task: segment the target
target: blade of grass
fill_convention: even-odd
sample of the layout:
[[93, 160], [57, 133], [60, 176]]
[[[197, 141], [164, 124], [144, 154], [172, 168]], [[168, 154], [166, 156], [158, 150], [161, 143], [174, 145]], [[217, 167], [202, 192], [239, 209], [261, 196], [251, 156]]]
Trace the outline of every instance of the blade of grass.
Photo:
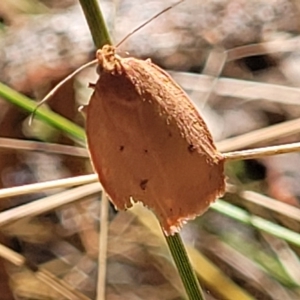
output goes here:
[[261, 230], [284, 240], [299, 247], [300, 245], [300, 234], [281, 226], [266, 220], [260, 217], [253, 215], [242, 209], [218, 199], [211, 207], [212, 209], [222, 214], [226, 215], [243, 223], [250, 225], [259, 230]]
[[[255, 101], [263, 99], [272, 102], [283, 103], [286, 105], [299, 105], [300, 88], [281, 85], [246, 80], [220, 77], [217, 82], [214, 88], [214, 93], [220, 96], [227, 97], [233, 97], [240, 101], [241, 104], [246, 101]], [[169, 71], [169, 73], [186, 91], [192, 91], [194, 95], [197, 95], [197, 102], [201, 107], [203, 100], [207, 100], [203, 96], [211, 90], [211, 87], [214, 83], [214, 79], [212, 76], [201, 74], [194, 74], [185, 72], [173, 71]]]
[[[209, 234], [205, 232], [201, 232], [204, 237], [200, 242], [201, 244], [201, 249], [208, 251], [218, 258], [227, 265], [234, 269], [245, 281], [249, 282], [250, 286], [253, 284], [257, 289], [268, 295], [272, 299], [276, 299], [276, 296], [282, 296], [277, 299], [291, 299], [287, 293], [287, 289], [280, 284], [277, 280], [274, 280], [274, 273], [278, 269], [278, 274], [282, 279], [284, 281], [291, 283], [291, 281], [280, 266], [280, 265], [275, 258], [268, 256], [259, 248], [251, 244], [251, 239], [244, 239], [241, 237], [236, 237], [236, 241], [237, 247], [234, 247], [233, 243], [227, 235], [221, 236]], [[274, 265], [271, 270], [266, 269], [262, 264], [258, 263], [256, 258], [260, 256], [260, 255], [270, 260], [265, 265], [270, 265], [274, 261]], [[246, 248], [246, 252], [242, 250]], [[280, 271], [285, 274], [279, 273]], [[237, 297], [232, 299], [238, 299]]]
[[300, 209], [298, 208], [277, 200], [258, 193], [253, 191], [247, 190], [240, 191], [239, 188], [233, 185], [227, 184], [226, 189], [227, 193], [235, 193], [245, 200], [263, 207], [282, 215], [286, 216], [290, 219], [292, 219], [298, 222], [300, 222]]
[[97, 300], [105, 300], [106, 280], [107, 259], [108, 233], [108, 214], [109, 208], [108, 201], [107, 197], [105, 193], [102, 193], [100, 224], [99, 248], [98, 253], [98, 271], [97, 294]]
[[277, 258], [278, 262], [283, 269], [283, 272], [280, 272], [280, 276], [282, 273], [286, 273], [289, 278], [288, 284], [293, 284], [300, 288], [300, 263], [299, 259], [297, 255], [286, 242], [282, 240], [268, 234], [262, 233], [261, 235], [272, 250], [275, 254]]
[[[77, 140], [81, 141], [85, 141], [85, 133], [83, 129], [79, 126], [58, 114], [48, 109], [42, 108], [36, 111], [36, 116], [47, 123], [60, 130], [66, 133]], [[9, 102], [31, 113], [35, 110], [37, 103], [24, 95], [21, 94], [0, 82], [0, 96]]]
[[[222, 231], [219, 224], [213, 225], [214, 227], [205, 224], [206, 231], [201, 231], [203, 237], [200, 241], [201, 245], [201, 249], [205, 249], [212, 253], [215, 256], [219, 257], [236, 270], [247, 280], [255, 282], [259, 280], [261, 285], [264, 280], [275, 279], [276, 283], [273, 290], [275, 290], [277, 285], [281, 284], [286, 287], [291, 288], [300, 287], [284, 269], [277, 255], [277, 254], [270, 252], [270, 247], [267, 247], [265, 243], [261, 243], [248, 236], [241, 230], [240, 235], [236, 230], [228, 231]], [[262, 231], [260, 231], [260, 237], [267, 236], [288, 245], [286, 242]]]
[[88, 152], [86, 148], [79, 147], [66, 145], [51, 143], [40, 142], [17, 139], [9, 138], [4, 138], [0, 137], [0, 148], [15, 150], [38, 151], [42, 151], [50, 153], [54, 153], [64, 155], [88, 158], [89, 156]]
[[[189, 257], [191, 260], [196, 272], [199, 277], [208, 286], [217, 294], [221, 296], [221, 299], [226, 299], [253, 300], [255, 299], [235, 283], [215, 265], [201, 253], [191, 245], [186, 246]], [[138, 218], [140, 222], [146, 226], [152, 233], [156, 235], [159, 240], [163, 241], [163, 236], [160, 229], [157, 221], [152, 213], [148, 209], [144, 208], [141, 204], [135, 204], [133, 208], [129, 211], [133, 214]]]
[[0, 189], [0, 199], [10, 197], [22, 195], [26, 194], [30, 194], [42, 192], [50, 189], [63, 188], [71, 187], [95, 182], [98, 182], [98, 176], [95, 174], [89, 174], [91, 175], [86, 175], [69, 178], [50, 181], [38, 183], [31, 184], [15, 187], [3, 189]]
[[256, 130], [234, 137], [226, 139], [222, 141], [216, 143], [217, 148], [222, 152], [232, 151], [243, 148], [252, 146], [259, 143], [264, 143], [284, 137], [299, 133], [300, 131], [300, 118], [297, 119], [281, 123]]
[[243, 160], [251, 159], [255, 159], [274, 155], [290, 153], [295, 152], [299, 152], [300, 150], [300, 142], [296, 142], [298, 143], [293, 143], [289, 144], [273, 146], [258, 148], [246, 150], [237, 151], [225, 153], [223, 153], [224, 158], [228, 161]]
[[58, 292], [58, 293], [71, 300], [89, 300], [89, 298], [77, 291], [71, 286], [64, 281], [56, 277], [52, 274], [46, 270], [41, 268], [35, 264], [30, 261], [28, 261], [25, 257], [20, 254], [1, 244], [0, 245], [0, 256], [10, 262], [19, 267], [24, 266], [28, 268], [33, 272], [36, 277], [44, 283]]
[[206, 257], [199, 251], [195, 248], [189, 245], [187, 248], [187, 250], [195, 267], [195, 271], [201, 276], [203, 276], [199, 274], [203, 274], [203, 270], [205, 270], [204, 280], [207, 280], [207, 283], [211, 286], [217, 286], [218, 290], [216, 292], [223, 297], [221, 299], [236, 300], [234, 299], [245, 300], [254, 300], [254, 298], [247, 292], [243, 290], [238, 286], [219, 269], [217, 265], [214, 264]]
[[0, 227], [18, 220], [21, 218], [28, 217], [36, 216], [67, 204], [80, 200], [85, 197], [98, 194], [102, 190], [101, 185], [97, 182], [78, 187], [40, 199], [11, 209], [9, 209], [0, 213]]

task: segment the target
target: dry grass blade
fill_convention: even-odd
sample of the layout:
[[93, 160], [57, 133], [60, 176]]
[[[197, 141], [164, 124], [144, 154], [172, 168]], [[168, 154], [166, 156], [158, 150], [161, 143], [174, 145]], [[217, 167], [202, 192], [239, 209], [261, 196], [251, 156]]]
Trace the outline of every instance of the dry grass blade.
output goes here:
[[289, 247], [288, 243], [282, 240], [265, 233], [261, 232], [261, 234], [270, 247], [276, 255], [278, 259], [279, 259], [281, 264], [287, 273], [292, 279], [295, 283], [296, 285], [300, 286], [300, 262], [297, 256], [293, 250]]
[[26, 194], [30, 194], [42, 192], [51, 189], [61, 188], [65, 188], [96, 182], [98, 182], [98, 177], [94, 173], [90, 175], [86, 175], [75, 177], [69, 178], [50, 181], [39, 183], [31, 184], [15, 187], [3, 189], [0, 189], [0, 199], [3, 198], [12, 197]]
[[269, 156], [283, 154], [295, 152], [299, 152], [300, 150], [300, 142], [298, 143], [294, 143], [283, 145], [274, 146], [258, 148], [248, 150], [244, 150], [231, 152], [223, 153], [224, 158], [228, 161], [242, 160], [251, 159], [255, 159], [264, 157]]
[[76, 291], [74, 291], [73, 287], [69, 286], [68, 284], [63, 281], [58, 279], [49, 272], [45, 270], [39, 270], [35, 273], [37, 278], [54, 289], [58, 292], [63, 295], [68, 299], [73, 300], [89, 300], [89, 298], [80, 293]]
[[219, 49], [213, 49], [210, 53], [205, 66], [202, 72], [203, 75], [207, 75], [212, 77], [212, 82], [206, 94], [202, 99], [201, 104], [203, 108], [207, 102], [208, 103], [215, 89], [223, 69], [224, 65], [226, 61], [226, 55], [224, 51], [220, 51]]
[[21, 255], [15, 252], [9, 248], [1, 244], [0, 245], [0, 256], [6, 260], [17, 266], [21, 266], [25, 265], [26, 258]]
[[34, 272], [35, 276], [40, 280], [55, 290], [60, 294], [71, 300], [87, 300], [90, 299], [77, 291], [73, 291], [75, 290], [65, 282], [57, 278], [52, 274], [46, 270], [40, 268], [36, 265], [30, 262], [23, 256], [17, 253], [5, 246], [0, 244], [0, 256], [10, 262], [19, 267], [23, 266], [27, 267]]
[[3, 148], [15, 150], [40, 151], [56, 154], [76, 156], [77, 157], [89, 157], [88, 152], [86, 149], [79, 147], [64, 145], [60, 144], [46, 143], [42, 142], [30, 141], [16, 139], [4, 138], [0, 138], [0, 148]]
[[[248, 100], [260, 100], [262, 99], [275, 102], [294, 105], [300, 105], [300, 89], [296, 87], [291, 87], [280, 85], [236, 79], [224, 78], [217, 78], [217, 84], [212, 76], [193, 74], [182, 72], [170, 72], [173, 78], [180, 83], [185, 90], [202, 93], [208, 93], [211, 89], [212, 85], [214, 85], [214, 93], [220, 96], [229, 97], [227, 96]], [[201, 96], [199, 101], [203, 102], [203, 96]]]
[[294, 120], [288, 121], [261, 129], [255, 130], [251, 132], [238, 136], [231, 138], [226, 139], [222, 141], [216, 143], [217, 148], [222, 152], [226, 152], [248, 147], [261, 143], [266, 143], [277, 139], [283, 137], [289, 136], [300, 132], [300, 118]]
[[101, 205], [100, 228], [99, 244], [98, 257], [98, 271], [97, 294], [97, 300], [105, 300], [106, 273], [107, 265], [107, 253], [108, 231], [108, 217], [109, 205], [107, 197], [105, 193], [102, 194]]
[[[187, 250], [197, 274], [207, 285], [213, 288], [215, 292], [225, 299], [253, 300], [255, 299], [237, 285], [229, 278], [215, 265], [197, 250], [191, 246], [187, 246]], [[139, 218], [140, 222], [144, 224], [160, 240], [164, 239], [163, 238], [159, 225], [153, 214], [151, 212], [140, 205], [135, 205], [131, 210], [132, 213]]]
[[92, 183], [66, 191], [60, 193], [34, 201], [30, 203], [10, 209], [0, 213], [0, 227], [20, 219], [20, 218], [36, 216], [43, 213], [47, 212], [62, 206], [79, 200], [90, 195], [96, 194], [100, 192], [102, 188], [99, 183]]
[[206, 273], [202, 279], [210, 286], [219, 287], [217, 291], [218, 294], [225, 299], [253, 300], [255, 299], [246, 292], [241, 289], [228, 277], [219, 269], [217, 265], [214, 264], [209, 260], [200, 252], [196, 249], [194, 247], [188, 246], [187, 249], [192, 261], [193, 265], [195, 266], [195, 270], [199, 277], [203, 274], [203, 268]]
[[[241, 275], [244, 280], [252, 282], [262, 291], [271, 297], [271, 299], [288, 299], [292, 300], [287, 291], [281, 285], [271, 278], [255, 263], [253, 261], [214, 237], [211, 237], [204, 242], [204, 248], [208, 249], [224, 262], [229, 265], [237, 271]], [[206, 234], [207, 239], [210, 235]], [[237, 298], [230, 298], [233, 299], [239, 299]]]
[[282, 214], [286, 216], [290, 219], [300, 222], [300, 209], [287, 204], [276, 200], [253, 191], [239, 191], [235, 186], [231, 185], [228, 184], [226, 190], [231, 193], [236, 193], [241, 197], [247, 201], [251, 202], [266, 208], [280, 214]]
[[282, 52], [291, 52], [296, 50], [300, 48], [300, 41], [299, 37], [296, 37], [288, 39], [279, 39], [274, 41], [247, 45], [234, 48], [227, 51], [227, 61], [237, 60], [242, 58], [266, 54]]

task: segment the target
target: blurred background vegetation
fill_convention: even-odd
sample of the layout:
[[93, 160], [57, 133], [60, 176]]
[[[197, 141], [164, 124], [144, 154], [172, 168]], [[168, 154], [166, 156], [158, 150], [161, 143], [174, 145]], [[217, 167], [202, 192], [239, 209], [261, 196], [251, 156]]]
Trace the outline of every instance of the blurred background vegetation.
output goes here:
[[[219, 0], [203, 1], [188, 0], [157, 19], [126, 41], [119, 50], [119, 54], [151, 59], [160, 66], [169, 70], [199, 107], [215, 138], [219, 150], [223, 152], [298, 141], [300, 129], [300, 66], [299, 62], [300, 2], [283, 0]], [[74, 189], [62, 187], [50, 190], [45, 188], [37, 192], [23, 190], [20, 195], [5, 194], [7, 188], [89, 174], [93, 173], [81, 130], [76, 137], [35, 118], [32, 127], [28, 125], [29, 113], [4, 97], [0, 101], [0, 257], [0, 299], [99, 299], [99, 273], [104, 265], [99, 264], [99, 232], [103, 225], [101, 218], [101, 192], [99, 186], [84, 184]], [[299, 154], [284, 155], [227, 164], [228, 191], [223, 200], [216, 203], [206, 214], [185, 226], [182, 234], [195, 268], [208, 299], [300, 299], [300, 265]], [[7, 0], [0, 3], [0, 82], [36, 101], [40, 100], [62, 79], [77, 68], [94, 57], [95, 50], [85, 19], [77, 1], [69, 0]], [[150, 213], [138, 206], [131, 211], [118, 213], [110, 206], [108, 215], [106, 293], [106, 299], [184, 299], [185, 295], [178, 275], [155, 220]], [[132, 30], [171, 3], [165, 1], [101, 0], [100, 4], [115, 44]], [[77, 108], [87, 103], [91, 92], [87, 87], [89, 82], [95, 82], [97, 75], [94, 68], [89, 68], [64, 85], [47, 104], [50, 109], [84, 128], [84, 118]]]

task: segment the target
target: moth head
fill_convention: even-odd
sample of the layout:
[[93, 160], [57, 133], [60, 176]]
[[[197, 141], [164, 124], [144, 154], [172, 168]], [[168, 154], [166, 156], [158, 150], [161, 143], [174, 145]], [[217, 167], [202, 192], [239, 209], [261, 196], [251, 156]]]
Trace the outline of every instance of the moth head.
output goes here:
[[116, 53], [116, 47], [109, 45], [105, 45], [95, 53], [98, 61], [98, 67], [99, 67], [98, 71], [100, 74], [102, 70], [103, 71], [110, 73], [114, 75], [121, 75], [122, 73], [121, 59]]

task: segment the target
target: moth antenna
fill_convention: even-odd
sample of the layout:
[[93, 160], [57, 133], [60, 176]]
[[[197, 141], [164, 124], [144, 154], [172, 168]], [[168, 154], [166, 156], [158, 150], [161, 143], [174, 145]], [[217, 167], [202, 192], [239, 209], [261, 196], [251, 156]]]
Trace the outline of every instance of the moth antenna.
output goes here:
[[29, 125], [31, 126], [36, 112], [40, 106], [41, 106], [45, 103], [52, 97], [53, 97], [56, 92], [66, 83], [83, 70], [88, 67], [93, 65], [97, 63], [97, 59], [94, 60], [89, 62], [83, 65], [77, 69], [65, 78], [60, 82], [43, 98], [36, 106], [32, 112], [29, 119]]
[[179, 0], [179, 1], [175, 3], [164, 9], [163, 10], [156, 14], [148, 20], [136, 28], [131, 32], [124, 37], [115, 47], [117, 48], [130, 37], [136, 32], [158, 17], [164, 13], [178, 5], [184, 1], [186, 0]]

